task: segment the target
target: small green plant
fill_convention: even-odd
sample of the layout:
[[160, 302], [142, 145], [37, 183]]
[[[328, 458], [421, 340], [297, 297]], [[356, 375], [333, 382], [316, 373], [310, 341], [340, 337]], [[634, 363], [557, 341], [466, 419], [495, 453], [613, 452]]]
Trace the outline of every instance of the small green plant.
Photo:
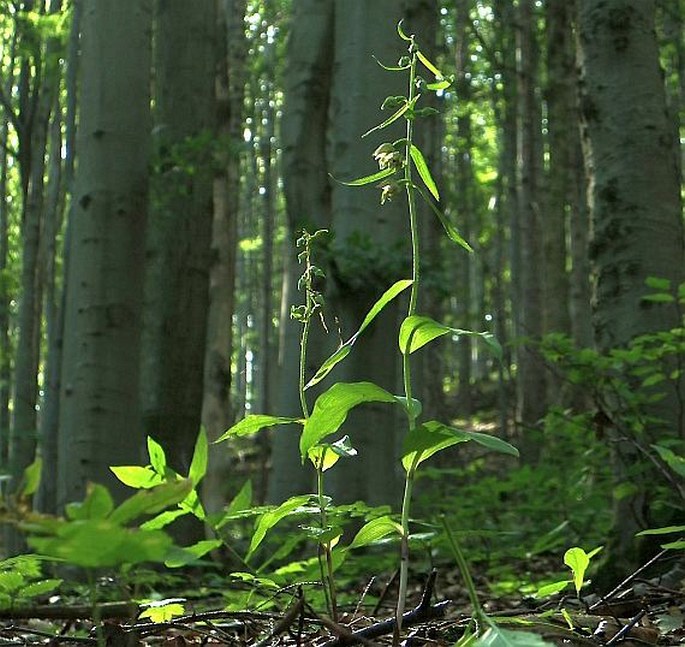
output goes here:
[[564, 563], [572, 571], [572, 579], [567, 579], [548, 584], [539, 588], [537, 592], [537, 597], [544, 597], [556, 594], [565, 589], [572, 582], [576, 590], [576, 594], [579, 598], [581, 589], [585, 584], [585, 575], [590, 563], [591, 559], [603, 549], [602, 545], [592, 550], [588, 553], [580, 547], [572, 547], [565, 552], [563, 559]]
[[33, 554], [25, 554], [0, 561], [0, 609], [13, 609], [28, 604], [36, 599], [54, 592], [62, 584], [62, 579], [50, 578], [44, 578], [42, 572], [42, 564], [47, 558]]

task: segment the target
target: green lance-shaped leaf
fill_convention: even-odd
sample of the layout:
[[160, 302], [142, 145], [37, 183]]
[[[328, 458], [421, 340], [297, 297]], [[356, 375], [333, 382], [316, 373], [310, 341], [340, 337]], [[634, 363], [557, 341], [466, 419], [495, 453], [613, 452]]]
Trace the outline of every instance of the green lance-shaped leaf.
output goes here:
[[571, 570], [573, 574], [573, 580], [577, 593], [579, 593], [583, 585], [585, 573], [590, 563], [590, 559], [603, 548], [599, 547], [587, 553], [581, 547], [572, 547], [565, 552], [564, 557], [564, 562]]
[[283, 519], [291, 515], [310, 502], [310, 495], [301, 495], [289, 498], [276, 508], [262, 515], [257, 523], [253, 536], [251, 540], [246, 559], [249, 559], [264, 539], [268, 531]]
[[185, 499], [192, 489], [192, 482], [188, 479], [181, 479], [177, 481], [164, 483], [154, 488], [141, 490], [125, 501], [111, 513], [109, 520], [119, 524], [125, 524], [140, 516], [147, 514], [155, 514], [166, 508], [179, 503]]
[[503, 629], [493, 624], [476, 642], [472, 644], [472, 647], [554, 647], [554, 643], [549, 642], [545, 640], [537, 633], [523, 631]]
[[402, 26], [403, 20], [400, 20], [397, 25], [396, 29], [399, 36], [402, 40], [404, 40], [408, 42], [412, 42], [414, 37], [406, 34], [403, 29]]
[[164, 478], [150, 466], [110, 466], [110, 469], [120, 481], [129, 487], [140, 489], [149, 489], [157, 486], [164, 482]]
[[658, 528], [648, 529], [642, 531], [637, 533], [636, 536], [655, 535], [667, 534], [676, 533], [680, 533], [685, 531], [685, 526], [681, 525], [676, 526], [670, 526]]
[[195, 562], [203, 557], [211, 551], [219, 548], [223, 542], [218, 540], [202, 540], [193, 545], [185, 547], [173, 547], [169, 555], [165, 560], [165, 565], [169, 568], [179, 568]]
[[467, 250], [468, 252], [473, 253], [473, 249], [465, 239], [460, 234], [456, 227], [451, 223], [447, 217], [434, 203], [418, 185], [412, 185], [420, 194], [433, 211], [438, 218], [446, 234], [451, 241]]
[[362, 186], [374, 183], [386, 178], [396, 173], [397, 169], [395, 168], [387, 168], [373, 174], [361, 177], [354, 180], [347, 181], [335, 180], [347, 186]]
[[448, 79], [442, 79], [444, 80], [437, 81], [433, 83], [427, 83], [426, 88], [432, 91], [436, 91], [443, 90], [447, 88], [451, 85], [452, 81]]
[[541, 586], [535, 593], [535, 597], [539, 598], [551, 596], [556, 594], [565, 589], [571, 582], [571, 580], [563, 580]]
[[19, 492], [19, 496], [29, 496], [34, 494], [37, 490], [40, 484], [42, 469], [42, 459], [39, 455], [24, 471]]
[[402, 322], [399, 333], [398, 340], [400, 350], [404, 355], [411, 354], [433, 340], [450, 332], [451, 328], [433, 320], [429, 317], [420, 315], [413, 315], [408, 317]]
[[384, 121], [365, 132], [362, 136], [363, 138], [378, 130], [384, 129], [402, 117], [409, 109], [414, 107], [421, 95], [419, 94], [410, 101], [408, 101], [394, 113]]
[[382, 402], [395, 403], [396, 401], [393, 395], [380, 387], [370, 382], [360, 382], [356, 383], [336, 383], [318, 397], [315, 403], [311, 416], [306, 420], [300, 440], [300, 451], [303, 464], [310, 449], [325, 437], [337, 431], [346, 419], [350, 410], [360, 404], [367, 402]]
[[163, 447], [151, 437], [147, 436], [147, 445], [150, 463], [154, 471], [161, 476], [164, 477], [166, 472], [167, 463], [165, 453]]
[[439, 80], [444, 79], [444, 75], [440, 71], [420, 50], [417, 53], [417, 57], [426, 68]]
[[194, 488], [198, 485], [206, 474], [208, 465], [208, 440], [205, 428], [201, 426], [195, 445], [188, 476], [192, 480]]
[[403, 291], [412, 285], [413, 281], [411, 279], [399, 280], [389, 288], [376, 302], [368, 312], [358, 330], [329, 357], [323, 363], [316, 373], [304, 388], [306, 389], [318, 383], [327, 376], [334, 367], [348, 355], [358, 338], [384, 308], [389, 303]]
[[284, 424], [302, 423], [298, 418], [256, 414], [254, 415], [249, 415], [234, 425], [218, 438], [214, 443], [218, 443], [233, 437], [239, 437], [252, 435], [264, 428]]
[[423, 155], [419, 148], [413, 144], [410, 145], [410, 154], [419, 175], [429, 191], [436, 201], [440, 200], [438, 189]]
[[429, 421], [416, 427], [406, 435], [403, 443], [402, 464], [407, 473], [415, 469], [421, 463], [440, 451], [456, 444], [466, 442], [470, 439], [467, 436], [457, 430], [452, 429], [436, 421]]
[[395, 521], [389, 516], [383, 516], [372, 520], [366, 523], [357, 533], [349, 547], [351, 549], [362, 547], [379, 540], [391, 534], [395, 533], [402, 536], [402, 526]]

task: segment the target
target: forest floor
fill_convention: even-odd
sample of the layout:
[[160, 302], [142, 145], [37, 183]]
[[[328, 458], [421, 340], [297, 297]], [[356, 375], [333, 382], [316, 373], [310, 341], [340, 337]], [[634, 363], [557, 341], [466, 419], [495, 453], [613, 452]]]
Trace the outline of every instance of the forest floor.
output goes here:
[[[395, 626], [392, 607], [393, 587], [388, 585], [372, 607], [364, 604], [364, 595], [371, 586], [370, 582], [362, 586], [358, 603], [342, 609], [337, 622], [317, 612], [300, 591], [282, 608], [271, 608], [267, 611], [225, 611], [217, 595], [182, 601], [194, 612], [160, 622], [140, 619], [141, 607], [131, 601], [102, 603], [96, 612], [88, 604], [66, 604], [63, 598], [52, 603], [0, 612], [0, 645], [105, 645], [109, 647], [132, 647], [138, 645], [231, 645], [243, 647], [299, 646], [332, 647], [347, 645], [392, 645]], [[628, 576], [622, 586], [602, 597], [590, 596], [580, 601], [572, 595], [544, 603], [517, 595], [495, 598], [477, 573], [475, 579], [485, 614], [502, 629], [515, 630], [516, 634], [491, 634], [488, 641], [459, 643], [463, 645], [498, 647], [539, 647], [544, 645], [593, 646], [679, 645], [685, 643], [685, 588], [671, 588], [640, 578], [642, 570]], [[455, 645], [473, 625], [471, 607], [459, 573], [448, 569], [434, 572], [423, 581], [414, 581], [399, 644], [416, 647], [422, 646], [445, 647]], [[194, 573], [190, 588], [207, 591]]]

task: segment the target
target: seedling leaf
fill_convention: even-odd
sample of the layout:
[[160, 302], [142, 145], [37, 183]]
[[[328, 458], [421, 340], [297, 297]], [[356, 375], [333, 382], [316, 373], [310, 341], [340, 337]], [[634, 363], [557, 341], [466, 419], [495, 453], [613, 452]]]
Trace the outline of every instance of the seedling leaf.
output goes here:
[[370, 382], [360, 382], [356, 383], [336, 383], [318, 397], [315, 403], [311, 416], [306, 420], [300, 440], [300, 451], [303, 464], [310, 449], [324, 438], [337, 431], [346, 419], [350, 410], [360, 404], [367, 402], [384, 402], [395, 403], [396, 401], [393, 395], [380, 387]]
[[276, 508], [262, 515], [257, 523], [249, 548], [246, 558], [248, 560], [259, 546], [266, 536], [267, 532], [284, 518], [292, 514], [300, 508], [308, 503], [310, 499], [310, 495], [301, 495], [299, 496], [291, 497]]
[[539, 588], [535, 594], [536, 598], [546, 597], [557, 594], [568, 586], [571, 582], [571, 580], [564, 580], [545, 585]]

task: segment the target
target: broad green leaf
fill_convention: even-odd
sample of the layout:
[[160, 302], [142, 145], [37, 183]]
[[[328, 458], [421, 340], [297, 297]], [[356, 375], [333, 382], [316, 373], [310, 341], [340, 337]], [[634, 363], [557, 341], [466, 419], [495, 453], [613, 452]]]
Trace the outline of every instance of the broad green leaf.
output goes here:
[[339, 459], [353, 457], [357, 455], [357, 451], [351, 444], [350, 437], [346, 434], [343, 438], [333, 443], [321, 443], [316, 445], [309, 450], [308, 456], [313, 465], [316, 467], [323, 456], [323, 464], [321, 467], [322, 471], [326, 471], [336, 464]]
[[546, 641], [538, 634], [532, 632], [503, 629], [496, 626], [491, 626], [482, 637], [479, 638], [473, 647], [554, 647], [554, 643]]
[[[160, 531], [147, 531], [127, 529], [108, 519], [100, 520], [75, 521], [63, 524], [58, 531], [57, 536], [47, 537], [30, 536], [27, 543], [43, 554], [62, 559], [85, 568], [104, 568], [149, 561], [162, 562], [172, 544], [172, 539]], [[149, 494], [148, 490], [134, 495]]]
[[387, 168], [370, 175], [365, 176], [349, 181], [338, 181], [342, 184], [348, 186], [362, 186], [377, 182], [390, 176], [396, 173], [397, 169], [393, 168]]
[[306, 420], [300, 439], [300, 451], [303, 464], [310, 449], [324, 438], [337, 431], [346, 419], [350, 410], [360, 404], [368, 402], [381, 402], [396, 403], [394, 396], [378, 386], [370, 382], [360, 382], [356, 383], [336, 383], [318, 397], [315, 403], [310, 418]]
[[366, 523], [357, 533], [349, 547], [351, 549], [362, 547], [379, 540], [391, 534], [402, 535], [402, 526], [387, 515], [372, 520]]
[[138, 489], [149, 489], [164, 483], [164, 478], [151, 467], [135, 466], [111, 466], [110, 469], [121, 482], [130, 487]]
[[469, 244], [459, 233], [455, 226], [451, 223], [447, 217], [434, 203], [419, 186], [413, 185], [433, 211], [438, 218], [446, 234], [451, 241], [460, 246], [470, 253], [473, 253], [473, 249]]
[[42, 458], [38, 455], [33, 462], [24, 470], [22, 482], [22, 486], [19, 492], [20, 496], [29, 496], [34, 494], [37, 490], [40, 484], [42, 469]]
[[645, 285], [650, 288], [667, 292], [671, 290], [671, 282], [669, 279], [651, 276], [648, 276], [645, 281]]
[[70, 503], [65, 506], [65, 513], [68, 518], [74, 520], [99, 519], [104, 519], [111, 513], [114, 508], [114, 503], [112, 497], [106, 487], [98, 484], [89, 483], [87, 487], [86, 496], [83, 502], [78, 502]]
[[436, 79], [441, 80], [445, 77], [440, 71], [421, 51], [417, 51], [417, 55], [419, 59], [428, 70], [432, 72]]
[[518, 457], [519, 453], [518, 449], [509, 443], [496, 436], [491, 435], [478, 432], [465, 431], [461, 431], [468, 439], [477, 443], [490, 450], [516, 457]]
[[647, 529], [640, 532], [636, 534], [636, 536], [653, 535], [669, 534], [674, 533], [679, 533], [685, 531], [685, 526], [667, 526], [669, 527], [664, 527], [652, 529]]
[[188, 510], [178, 508], [174, 510], [168, 510], [161, 513], [140, 525], [140, 528], [146, 530], [159, 530], [165, 527], [181, 516], [189, 514]]
[[[401, 118], [409, 109], [414, 107], [421, 95], [419, 94], [415, 97], [406, 103], [392, 115], [384, 121], [365, 132], [362, 136], [363, 138], [374, 132], [385, 128]], [[392, 170], [394, 174], [396, 169], [385, 169], [388, 170]]]
[[310, 495], [301, 495], [299, 496], [291, 497], [276, 508], [262, 515], [257, 524], [251, 540], [246, 559], [249, 559], [264, 539], [268, 531], [283, 519], [291, 515], [310, 502]]
[[680, 476], [685, 476], [685, 458], [674, 453], [670, 448], [660, 445], [655, 444], [651, 446], [659, 455], [662, 460], [675, 472]]
[[166, 600], [162, 600], [162, 601], [151, 603], [147, 609], [140, 614], [140, 618], [148, 618], [154, 623], [163, 623], [171, 621], [176, 617], [181, 616], [185, 614], [185, 607], [179, 602], [170, 602]]
[[440, 198], [438, 190], [425, 159], [419, 148], [413, 144], [410, 145], [410, 155], [419, 174], [426, 187], [437, 202]]
[[422, 411], [422, 403], [417, 398], [413, 398], [408, 402], [406, 396], [395, 396], [396, 401], [403, 407], [412, 418], [417, 419], [421, 415]]
[[30, 598], [45, 595], [54, 592], [61, 584], [63, 580], [61, 579], [46, 579], [27, 584], [17, 592], [17, 597]]
[[162, 477], [166, 476], [166, 467], [167, 465], [165, 453], [163, 447], [152, 438], [153, 437], [147, 436], [147, 447], [151, 466], [156, 473]]
[[194, 487], [197, 487], [207, 472], [208, 460], [208, 443], [207, 434], [205, 428], [201, 427], [196, 441], [189, 471], [188, 477], [192, 482]]
[[249, 478], [243, 485], [239, 491], [226, 508], [226, 514], [232, 514], [249, 509], [252, 505], [253, 490], [251, 481]]
[[349, 354], [353, 345], [361, 334], [372, 322], [385, 307], [389, 303], [402, 292], [413, 284], [412, 279], [405, 279], [396, 282], [378, 299], [368, 312], [358, 330], [327, 359], [323, 363], [314, 376], [307, 384], [304, 389], [306, 389], [316, 384], [328, 375], [333, 368]]
[[407, 434], [403, 442], [402, 464], [406, 472], [416, 468], [421, 463], [440, 451], [456, 444], [470, 440], [461, 432], [436, 421], [430, 421], [418, 426]]
[[264, 428], [284, 424], [289, 424], [301, 422], [298, 418], [256, 414], [247, 416], [229, 429], [214, 442], [215, 444], [232, 437], [239, 437], [252, 435]]
[[435, 321], [429, 317], [420, 315], [413, 315], [404, 319], [401, 325], [398, 339], [400, 351], [404, 354], [411, 354], [433, 340], [450, 332], [451, 328]]
[[567, 585], [571, 583], [571, 580], [564, 580], [548, 584], [543, 586], [539, 588], [535, 594], [535, 597], [541, 598], [542, 597], [547, 597], [558, 593], [567, 587]]
[[165, 483], [148, 490], [141, 490], [125, 501], [112, 512], [109, 518], [114, 523], [125, 524], [140, 516], [147, 514], [155, 514], [166, 508], [181, 502], [189, 493], [192, 489], [192, 482], [188, 479], [179, 479], [178, 481]]
[[203, 557], [210, 552], [220, 547], [223, 543], [220, 539], [213, 540], [202, 540], [193, 545], [185, 547], [174, 547], [165, 561], [165, 565], [169, 568], [179, 568], [195, 562]]
[[568, 549], [564, 555], [564, 562], [571, 570], [573, 574], [573, 581], [578, 594], [583, 586], [585, 573], [590, 562], [590, 559], [587, 553], [580, 547], [574, 547], [569, 549]]

